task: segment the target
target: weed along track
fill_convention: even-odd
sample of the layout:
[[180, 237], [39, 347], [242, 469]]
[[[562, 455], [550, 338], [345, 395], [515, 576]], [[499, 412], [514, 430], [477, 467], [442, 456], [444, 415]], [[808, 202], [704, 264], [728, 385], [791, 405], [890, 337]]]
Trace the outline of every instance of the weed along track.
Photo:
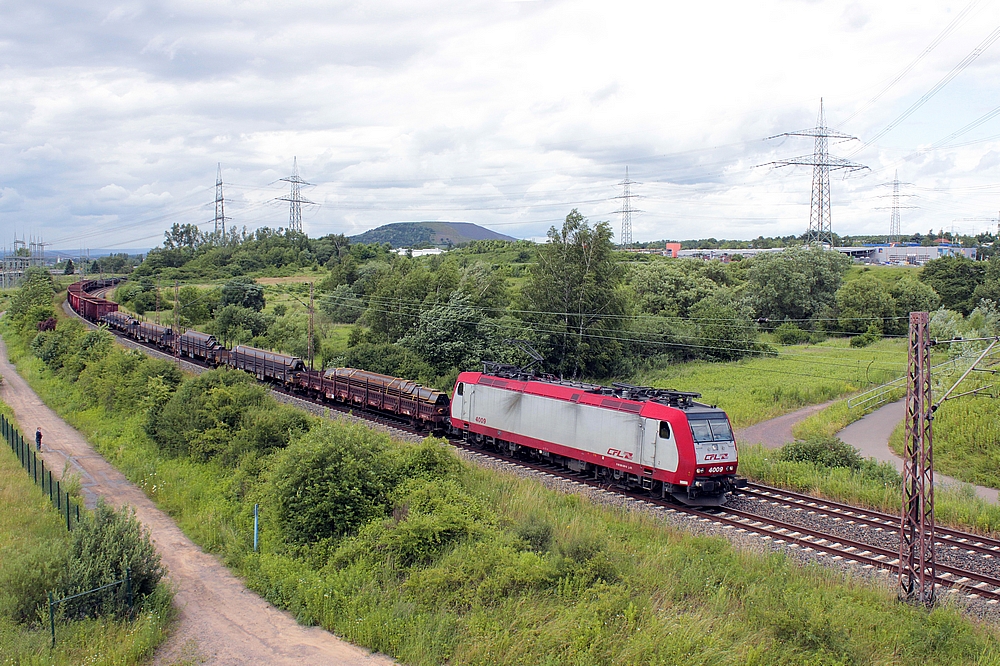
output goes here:
[[[724, 536], [744, 547], [761, 550], [780, 550], [800, 561], [814, 561], [868, 575], [890, 587], [898, 568], [898, 517], [879, 512], [756, 484], [731, 494], [726, 506], [710, 507], [685, 506], [636, 489], [626, 488], [594, 475], [575, 472], [558, 465], [543, 463], [477, 446], [462, 438], [447, 438], [465, 459], [489, 468], [534, 478], [559, 490], [587, 495], [596, 502], [652, 513], [670, 523], [691, 531]], [[1000, 608], [1000, 541], [948, 528], [937, 528], [937, 585], [950, 596], [976, 607], [979, 612], [995, 614]], [[373, 425], [400, 439], [417, 442], [427, 436], [427, 431], [416, 428], [404, 419], [336, 402], [327, 402], [303, 396], [285, 388], [267, 384], [276, 398], [322, 417], [332, 412]], [[182, 359], [117, 333], [123, 344], [162, 358], [178, 361], [185, 368], [200, 374], [211, 366], [190, 358]]]

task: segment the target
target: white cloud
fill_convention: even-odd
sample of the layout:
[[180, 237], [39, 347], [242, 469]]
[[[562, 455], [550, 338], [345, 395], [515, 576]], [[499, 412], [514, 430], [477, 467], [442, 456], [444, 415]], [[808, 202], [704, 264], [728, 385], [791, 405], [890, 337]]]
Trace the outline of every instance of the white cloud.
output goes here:
[[[322, 204], [304, 215], [309, 233], [355, 232], [397, 220], [446, 219], [476, 222], [513, 235], [538, 238], [573, 207], [594, 219], [615, 219], [617, 185], [629, 164], [642, 212], [634, 218], [636, 238], [731, 237], [802, 233], [808, 220], [810, 170], [754, 168], [773, 159], [811, 153], [811, 140], [761, 141], [766, 136], [810, 126], [823, 95], [830, 123], [863, 138], [877, 132], [950, 70], [1000, 21], [1000, 8], [984, 2], [893, 88], [863, 112], [847, 120], [928, 45], [958, 13], [934, 2], [916, 6], [865, 1], [848, 4], [771, 0], [755, 3], [456, 2], [335, 3], [197, 2], [68, 3], [18, 1], [0, 7], [0, 100], [0, 230], [34, 219], [47, 240], [75, 247], [80, 228], [109, 231], [89, 244], [155, 245], [161, 229], [174, 221], [201, 223], [211, 219], [216, 163], [223, 163], [230, 214], [238, 225], [286, 224], [286, 204], [275, 201], [297, 155], [302, 177], [317, 185], [304, 194]], [[1000, 104], [993, 86], [1000, 68], [1000, 45], [995, 45], [911, 118], [853, 158], [871, 166], [872, 173], [832, 182], [834, 229], [842, 233], [877, 232], [889, 224], [879, 188], [897, 168], [922, 208], [903, 211], [903, 230], [949, 227], [957, 219], [983, 216], [995, 209], [993, 184], [1000, 139], [976, 141], [1000, 134], [996, 120], [963, 137], [953, 149], [919, 152]], [[855, 145], [831, 145], [831, 153], [848, 155]]]

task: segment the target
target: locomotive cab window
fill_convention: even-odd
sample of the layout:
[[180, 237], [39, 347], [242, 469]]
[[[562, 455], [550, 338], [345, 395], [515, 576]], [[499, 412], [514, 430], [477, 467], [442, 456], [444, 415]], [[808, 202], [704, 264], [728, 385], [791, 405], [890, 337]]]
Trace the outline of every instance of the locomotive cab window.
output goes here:
[[712, 442], [733, 441], [733, 435], [727, 419], [712, 418], [714, 419], [691, 419], [689, 422], [693, 438], [696, 444]]
[[460, 382], [457, 387], [457, 394], [461, 396], [462, 395], [464, 395], [464, 383]]
[[689, 421], [693, 438], [696, 443], [709, 442], [713, 441], [712, 431], [707, 420], [692, 420]]
[[661, 421], [659, 427], [659, 437], [663, 439], [669, 439], [671, 435], [670, 424], [666, 421]]

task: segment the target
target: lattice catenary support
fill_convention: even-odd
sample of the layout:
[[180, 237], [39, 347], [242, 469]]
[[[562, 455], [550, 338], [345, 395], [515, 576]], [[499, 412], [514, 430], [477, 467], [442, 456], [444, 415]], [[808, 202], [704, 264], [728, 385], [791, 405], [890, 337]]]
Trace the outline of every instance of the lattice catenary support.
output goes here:
[[912, 312], [910, 317], [905, 432], [905, 450], [903, 458], [903, 481], [899, 563], [899, 598], [929, 605], [933, 603], [935, 594], [934, 503], [932, 445], [932, 418], [930, 344], [928, 328], [929, 316], [927, 312]]

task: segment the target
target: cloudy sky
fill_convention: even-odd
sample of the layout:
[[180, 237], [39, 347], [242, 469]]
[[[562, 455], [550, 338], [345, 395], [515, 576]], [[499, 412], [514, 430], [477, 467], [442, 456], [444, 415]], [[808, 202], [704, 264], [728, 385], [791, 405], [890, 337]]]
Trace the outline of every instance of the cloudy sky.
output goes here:
[[308, 234], [355, 233], [390, 222], [421, 220], [470, 221], [516, 237], [539, 238], [573, 208], [619, 227], [620, 185], [627, 166], [635, 185], [634, 237], [639, 240], [801, 234], [808, 223], [812, 168], [757, 166], [813, 152], [812, 139], [766, 137], [816, 125], [820, 97], [824, 98], [828, 125], [861, 140], [831, 143], [830, 153], [868, 165], [871, 171], [832, 175], [833, 226], [839, 234], [886, 233], [893, 173], [904, 183], [903, 232], [995, 230], [1000, 204], [1000, 118], [988, 114], [1000, 106], [1000, 0], [837, 2], [783, 0], [672, 2], [425, 0], [397, 2], [198, 1], [132, 2], [9, 0], [0, 8], [0, 247], [23, 235], [40, 236], [60, 249], [154, 246], [173, 221], [212, 227], [217, 163], [226, 181], [227, 214], [237, 226], [287, 226], [286, 182], [295, 156], [312, 205], [302, 212]]

